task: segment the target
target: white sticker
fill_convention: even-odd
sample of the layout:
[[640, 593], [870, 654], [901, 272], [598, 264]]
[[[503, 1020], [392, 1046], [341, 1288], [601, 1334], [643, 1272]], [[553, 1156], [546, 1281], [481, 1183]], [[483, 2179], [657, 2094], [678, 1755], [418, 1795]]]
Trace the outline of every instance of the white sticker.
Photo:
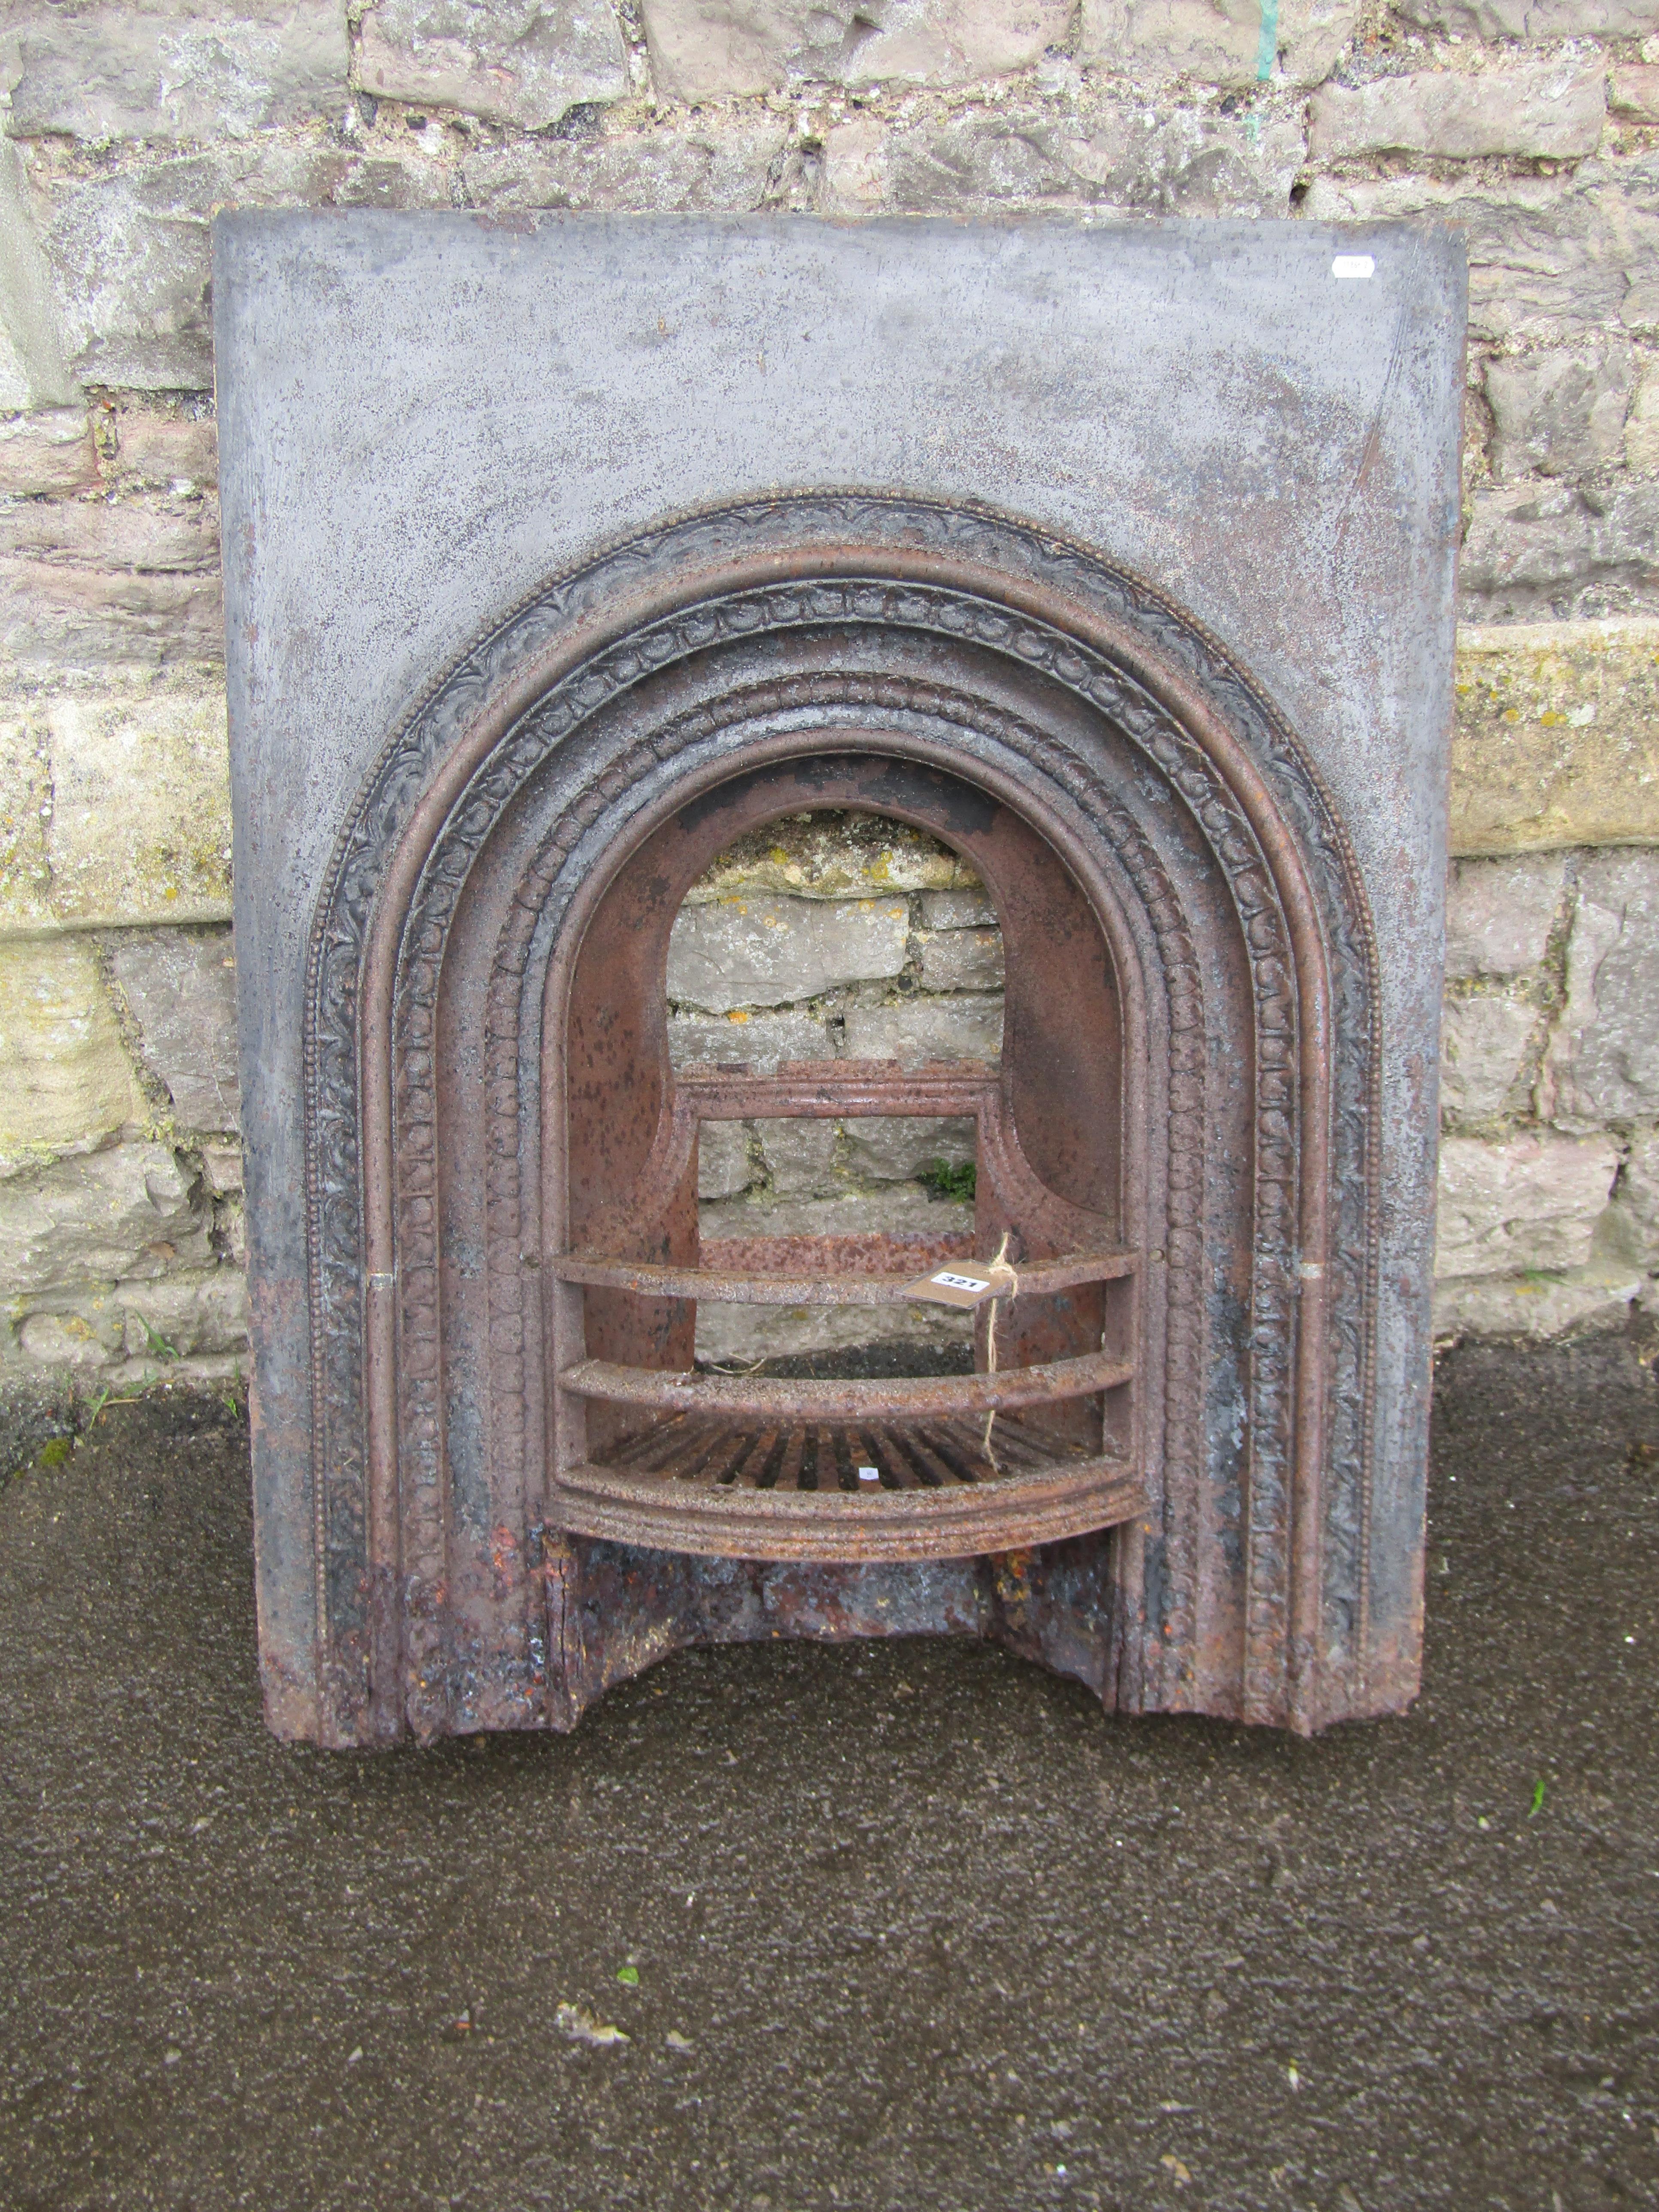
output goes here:
[[1374, 258], [1369, 255], [1338, 255], [1332, 262], [1332, 276], [1340, 280], [1361, 280], [1371, 278], [1375, 270]]
[[939, 1269], [928, 1279], [944, 1287], [979, 1293], [989, 1288], [989, 1279], [973, 1277]]
[[862, 1482], [877, 1482], [880, 1480], [878, 1468], [861, 1466], [857, 1470], [859, 1480]]

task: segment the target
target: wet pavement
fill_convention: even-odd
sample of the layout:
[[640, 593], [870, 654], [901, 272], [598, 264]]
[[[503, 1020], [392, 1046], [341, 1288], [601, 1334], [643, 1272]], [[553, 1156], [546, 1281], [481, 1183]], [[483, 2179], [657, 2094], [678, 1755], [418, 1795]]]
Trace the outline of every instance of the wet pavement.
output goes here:
[[16, 1476], [0, 1495], [0, 1749], [3, 1754], [0, 2206], [35, 2208], [439, 2208], [458, 2212], [1064, 2207], [1339, 2212], [1425, 2206], [1540, 2212], [1659, 2204], [1659, 1758], [1652, 1724], [1659, 1627], [1659, 1402], [1642, 1341], [1616, 1339], [1544, 1354], [1469, 1348], [1444, 1364], [1436, 1420], [1426, 1692], [1411, 1716], [1300, 1742], [1208, 1722], [1105, 1720], [1084, 1692], [975, 1644], [755, 1648], [680, 1655], [605, 1700], [574, 1735], [357, 1757], [282, 1747], [263, 1733], [254, 1687], [245, 1436], [228, 1412], [200, 1404], [110, 1409], [71, 1455]]

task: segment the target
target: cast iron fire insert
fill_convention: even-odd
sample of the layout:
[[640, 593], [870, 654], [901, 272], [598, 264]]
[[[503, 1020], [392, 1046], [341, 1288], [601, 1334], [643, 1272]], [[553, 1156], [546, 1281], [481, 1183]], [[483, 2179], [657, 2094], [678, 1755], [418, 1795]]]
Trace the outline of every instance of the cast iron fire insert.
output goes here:
[[[603, 1688], [687, 1641], [903, 1632], [981, 1633], [1091, 1683], [1112, 1707], [1211, 1711], [1303, 1729], [1405, 1704], [1417, 1686], [1440, 927], [1463, 288], [1455, 246], [1413, 229], [1172, 224], [1118, 229], [552, 219], [507, 234], [471, 219], [258, 215], [221, 222], [216, 275], [255, 1352], [256, 1511], [266, 1711], [277, 1732], [343, 1745], [490, 1727], [568, 1726]], [[670, 1067], [663, 989], [669, 928], [687, 888], [737, 835], [817, 807], [896, 816], [963, 853], [997, 901], [1009, 966], [1001, 1064]], [[697, 1131], [722, 1117], [971, 1114], [980, 1166], [974, 1249], [697, 1248]], [[890, 1302], [922, 1267], [1003, 1251], [1017, 1272], [970, 1376], [804, 1382], [694, 1372], [699, 1301]]]

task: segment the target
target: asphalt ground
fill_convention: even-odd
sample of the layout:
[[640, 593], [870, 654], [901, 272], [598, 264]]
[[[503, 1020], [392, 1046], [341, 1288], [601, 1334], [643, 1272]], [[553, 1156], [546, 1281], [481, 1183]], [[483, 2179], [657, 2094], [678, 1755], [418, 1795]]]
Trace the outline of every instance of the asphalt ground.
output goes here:
[[1659, 1414], [1650, 1343], [1631, 1336], [1546, 1352], [1467, 1347], [1441, 1370], [1432, 1486], [1426, 1691], [1410, 1716], [1300, 1741], [1211, 1722], [1105, 1719], [1084, 1691], [973, 1643], [776, 1646], [683, 1654], [611, 1694], [570, 1738], [505, 1738], [362, 1757], [281, 1747], [264, 1733], [255, 1690], [246, 1433], [231, 1411], [197, 1401], [107, 1408], [75, 1450], [18, 1474], [0, 1494], [1, 2206], [35, 2208], [438, 2208], [454, 2212], [1077, 2207], [1127, 2212], [1380, 2212], [1419, 2206], [1539, 2212], [1659, 2205], [1659, 1764], [1653, 1713], [1659, 1630]]

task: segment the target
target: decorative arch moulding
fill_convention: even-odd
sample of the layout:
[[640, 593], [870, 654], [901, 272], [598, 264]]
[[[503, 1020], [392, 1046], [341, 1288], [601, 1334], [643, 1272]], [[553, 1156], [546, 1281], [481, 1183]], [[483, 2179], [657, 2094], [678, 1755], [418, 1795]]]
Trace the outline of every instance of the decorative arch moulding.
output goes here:
[[[546, 217], [507, 231], [469, 216], [230, 215], [215, 231], [217, 334], [254, 1354], [254, 1474], [262, 1681], [277, 1734], [347, 1746], [495, 1728], [569, 1728], [603, 1689], [687, 1643], [901, 1633], [978, 1634], [1090, 1684], [1110, 1711], [1206, 1712], [1303, 1730], [1406, 1707], [1419, 1684], [1437, 1048], [1464, 307], [1461, 248], [1426, 226], [873, 222]], [[1009, 974], [996, 1063], [672, 1066], [664, 1006], [667, 933], [684, 893], [734, 836], [822, 807], [896, 816], [955, 848], [997, 904]], [[895, 1380], [733, 1378], [694, 1365], [699, 1304], [891, 1303], [903, 1294], [902, 1242], [769, 1260], [699, 1242], [695, 1157], [705, 1121], [856, 1113], [970, 1115], [979, 1150], [974, 1238], [950, 1266], [1018, 1265], [977, 1320], [975, 1373]]]

